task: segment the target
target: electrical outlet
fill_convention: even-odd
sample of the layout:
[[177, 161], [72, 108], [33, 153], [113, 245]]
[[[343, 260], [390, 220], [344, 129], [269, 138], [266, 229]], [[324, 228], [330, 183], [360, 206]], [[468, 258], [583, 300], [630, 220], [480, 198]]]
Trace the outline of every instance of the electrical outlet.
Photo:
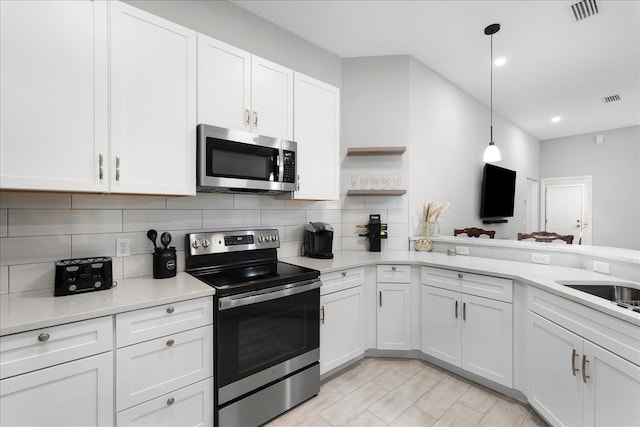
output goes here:
[[546, 265], [550, 264], [550, 255], [533, 253], [531, 255], [531, 263], [546, 264]]
[[460, 246], [456, 246], [456, 254], [463, 255], [469, 255], [469, 248], [467, 247]]
[[610, 263], [593, 260], [593, 271], [602, 273], [606, 274], [610, 274]]
[[131, 240], [129, 239], [116, 239], [116, 257], [127, 257], [131, 256]]

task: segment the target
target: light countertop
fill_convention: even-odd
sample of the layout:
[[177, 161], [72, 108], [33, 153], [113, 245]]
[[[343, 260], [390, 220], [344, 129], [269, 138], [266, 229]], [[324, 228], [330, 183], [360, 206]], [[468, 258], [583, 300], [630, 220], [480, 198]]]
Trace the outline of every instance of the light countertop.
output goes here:
[[150, 277], [119, 279], [116, 287], [106, 290], [59, 297], [53, 297], [53, 289], [0, 295], [0, 335], [4, 335], [66, 323], [104, 316], [144, 308], [212, 295], [216, 293], [214, 289], [186, 273], [177, 273], [176, 278], [154, 279]]
[[451, 256], [441, 253], [409, 251], [392, 251], [375, 253], [362, 251], [335, 251], [333, 259], [326, 260], [301, 257], [284, 258], [282, 261], [320, 270], [322, 274], [348, 268], [386, 263], [421, 265], [507, 278], [537, 287], [623, 320], [640, 326], [640, 313], [620, 307], [609, 301], [557, 284], [557, 280], [589, 280], [626, 282], [628, 286], [640, 288], [640, 284], [624, 279], [587, 270], [565, 267], [459, 255]]

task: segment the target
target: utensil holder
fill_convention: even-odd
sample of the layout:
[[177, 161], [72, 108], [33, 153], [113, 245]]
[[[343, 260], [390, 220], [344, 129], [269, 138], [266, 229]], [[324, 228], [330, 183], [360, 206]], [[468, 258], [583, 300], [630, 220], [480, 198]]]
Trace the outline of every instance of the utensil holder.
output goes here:
[[175, 247], [171, 247], [167, 248], [157, 248], [153, 255], [153, 277], [156, 279], [160, 279], [174, 277], [176, 276], [177, 266], [176, 255], [176, 251]]

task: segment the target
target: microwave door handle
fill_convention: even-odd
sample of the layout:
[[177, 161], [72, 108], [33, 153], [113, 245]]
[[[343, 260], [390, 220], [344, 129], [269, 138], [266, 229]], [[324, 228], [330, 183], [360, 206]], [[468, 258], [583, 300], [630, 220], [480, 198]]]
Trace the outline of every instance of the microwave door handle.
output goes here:
[[284, 160], [283, 162], [284, 151], [281, 147], [278, 151], [278, 159], [277, 163], [278, 173], [278, 177], [277, 181], [280, 182], [284, 182]]

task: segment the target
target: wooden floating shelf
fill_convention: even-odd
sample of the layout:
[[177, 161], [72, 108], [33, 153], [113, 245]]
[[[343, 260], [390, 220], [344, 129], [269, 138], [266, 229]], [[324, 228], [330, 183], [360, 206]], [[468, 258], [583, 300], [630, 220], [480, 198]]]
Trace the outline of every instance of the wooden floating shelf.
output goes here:
[[372, 195], [377, 196], [398, 196], [406, 194], [407, 191], [403, 189], [380, 189], [376, 190], [347, 190], [347, 196], [368, 196]]
[[388, 146], [386, 147], [349, 147], [347, 151], [347, 156], [369, 156], [392, 155], [402, 155], [406, 150], [406, 146]]

